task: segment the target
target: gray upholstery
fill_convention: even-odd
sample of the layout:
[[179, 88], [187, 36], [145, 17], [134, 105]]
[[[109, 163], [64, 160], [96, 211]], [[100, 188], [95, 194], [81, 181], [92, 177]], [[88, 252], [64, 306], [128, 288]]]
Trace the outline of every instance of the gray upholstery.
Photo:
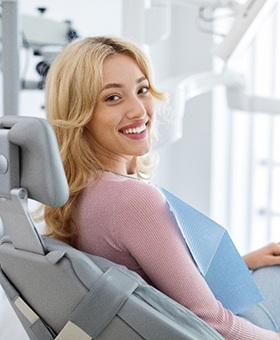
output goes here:
[[27, 197], [32, 197], [40, 202], [54, 206], [64, 205], [68, 197], [68, 188], [60, 158], [57, 143], [50, 125], [44, 120], [36, 118], [12, 117], [2, 117], [0, 121], [0, 180], [4, 185], [0, 197], [0, 214], [7, 235], [3, 237], [0, 243], [0, 283], [31, 340], [85, 340], [93, 339], [104, 340], [136, 340], [145, 339], [149, 340], [192, 339], [223, 339], [219, 334], [193, 313], [150, 286], [135, 273], [122, 266], [117, 265], [105, 259], [83, 253], [64, 243], [48, 237], [41, 237], [37, 232], [27, 208]]
[[[4, 232], [9, 234], [12, 237], [14, 245], [17, 249], [23, 249], [42, 254], [45, 252], [44, 247], [33, 224], [32, 219], [27, 208], [27, 197], [44, 204], [56, 207], [61, 206], [66, 203], [69, 196], [69, 189], [60, 156], [56, 138], [53, 130], [49, 123], [44, 119], [32, 117], [5, 116], [0, 118], [0, 196], [5, 197], [0, 204], [0, 213], [4, 228]], [[17, 224], [21, 220], [21, 226]]]
[[19, 155], [20, 157], [20, 187], [25, 188], [28, 192], [28, 197], [44, 204], [56, 207], [61, 206], [66, 203], [69, 193], [68, 185], [60, 158], [59, 152], [55, 135], [53, 130], [48, 122], [44, 119], [31, 117], [7, 116], [0, 117], [0, 129], [9, 129], [8, 138], [10, 142], [20, 147]]
[[[29, 304], [56, 333], [60, 331], [69, 319], [89, 334], [95, 339], [130, 340], [134, 339], [165, 340], [174, 339], [178, 340], [189, 339], [197, 340], [202, 339], [223, 339], [220, 335], [194, 314], [152, 287], [147, 284], [136, 274], [123, 267], [102, 258], [82, 253], [59, 241], [47, 237], [43, 240], [47, 250], [47, 256], [31, 254], [27, 252], [15, 250], [9, 238], [5, 236], [0, 247], [0, 260], [3, 271], [15, 287], [19, 288], [21, 295], [27, 300]], [[14, 290], [10, 299], [16, 299]], [[32, 336], [31, 330], [27, 328], [28, 334]], [[126, 296], [124, 300], [120, 302], [120, 297]]]

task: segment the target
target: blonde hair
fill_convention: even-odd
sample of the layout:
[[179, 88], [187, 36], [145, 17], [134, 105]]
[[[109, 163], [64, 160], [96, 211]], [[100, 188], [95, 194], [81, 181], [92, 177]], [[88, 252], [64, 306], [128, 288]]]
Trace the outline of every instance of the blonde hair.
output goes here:
[[[97, 101], [102, 80], [102, 68], [105, 59], [114, 54], [124, 54], [134, 59], [149, 82], [150, 91], [156, 102], [163, 102], [167, 99], [165, 93], [157, 90], [152, 82], [152, 72], [147, 58], [141, 49], [134, 44], [116, 37], [91, 37], [69, 43], [52, 63], [46, 79], [45, 94], [45, 106], [48, 119], [53, 127], [56, 134], [66, 175], [70, 190], [70, 196], [68, 202], [61, 208], [44, 207], [44, 218], [52, 236], [63, 240], [74, 245], [76, 228], [71, 217], [73, 203], [80, 192], [87, 184], [89, 175], [104, 167], [91, 149], [91, 136], [85, 127], [91, 120]], [[147, 155], [137, 159], [138, 175], [141, 178], [149, 178], [155, 158]]]

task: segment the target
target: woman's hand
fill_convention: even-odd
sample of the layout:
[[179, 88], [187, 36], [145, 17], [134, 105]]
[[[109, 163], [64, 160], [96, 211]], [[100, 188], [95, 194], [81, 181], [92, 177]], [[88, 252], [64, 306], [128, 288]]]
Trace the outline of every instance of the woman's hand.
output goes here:
[[268, 245], [250, 253], [243, 256], [243, 258], [247, 266], [250, 270], [253, 270], [262, 267], [277, 265], [280, 265], [280, 243], [269, 243]]

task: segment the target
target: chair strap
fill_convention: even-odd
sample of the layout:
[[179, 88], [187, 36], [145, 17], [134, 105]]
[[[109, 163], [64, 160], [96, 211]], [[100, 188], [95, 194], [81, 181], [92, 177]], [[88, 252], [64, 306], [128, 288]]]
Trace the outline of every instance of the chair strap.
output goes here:
[[138, 286], [139, 284], [136, 280], [124, 273], [113, 267], [112, 267], [104, 273], [97, 281], [81, 303], [75, 310], [70, 317], [69, 320], [82, 329], [85, 333], [89, 334], [92, 338], [96, 338], [112, 320], [125, 303], [128, 298]]
[[46, 325], [34, 311], [20, 296], [18, 292], [10, 282], [0, 268], [0, 283], [9, 299], [25, 318], [29, 328], [38, 339], [43, 340], [74, 340], [78, 339], [83, 340], [88, 340], [96, 338], [112, 320], [132, 293], [138, 287], [139, 283], [129, 276], [114, 268], [111, 268], [104, 273], [89, 292], [84, 299], [74, 311], [71, 315], [67, 323], [60, 333], [56, 336], [54, 332]]

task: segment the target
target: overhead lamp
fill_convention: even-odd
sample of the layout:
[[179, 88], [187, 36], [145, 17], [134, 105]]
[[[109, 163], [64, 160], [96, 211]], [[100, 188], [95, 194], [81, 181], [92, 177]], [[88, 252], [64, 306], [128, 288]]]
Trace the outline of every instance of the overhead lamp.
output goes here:
[[252, 39], [256, 33], [257, 29], [263, 21], [273, 10], [276, 6], [277, 0], [247, 0], [246, 3], [240, 6], [240, 9], [232, 26], [229, 32], [221, 43], [215, 46], [213, 50], [213, 54], [217, 56], [226, 61], [234, 54], [248, 44]]

